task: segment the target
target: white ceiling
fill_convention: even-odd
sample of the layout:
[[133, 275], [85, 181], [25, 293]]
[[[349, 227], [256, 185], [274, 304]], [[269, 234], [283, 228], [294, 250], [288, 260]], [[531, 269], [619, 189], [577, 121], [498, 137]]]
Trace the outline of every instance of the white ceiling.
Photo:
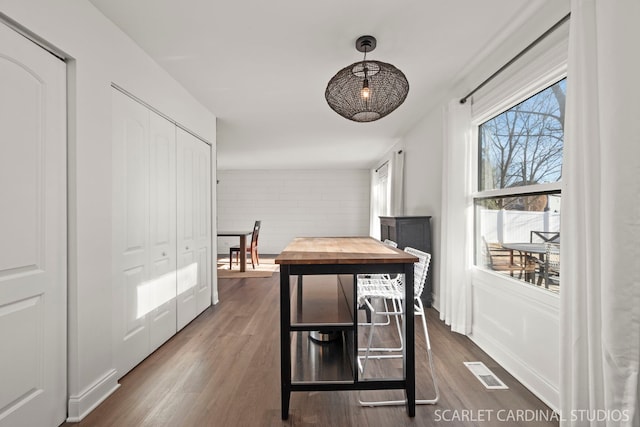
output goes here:
[[[548, 0], [330, 0], [181, 0], [89, 0], [134, 40], [218, 118], [217, 151], [218, 169], [256, 169], [367, 168], [372, 166], [414, 125], [432, 108], [440, 103], [445, 93], [486, 47], [505, 37], [504, 30], [513, 21], [534, 10]], [[391, 63], [403, 71], [409, 81], [410, 89], [406, 102], [388, 116], [371, 123], [356, 123], [343, 118], [330, 109], [324, 98], [325, 85], [338, 70], [363, 58], [355, 49], [355, 39], [364, 34], [376, 36], [378, 47], [368, 58]]]

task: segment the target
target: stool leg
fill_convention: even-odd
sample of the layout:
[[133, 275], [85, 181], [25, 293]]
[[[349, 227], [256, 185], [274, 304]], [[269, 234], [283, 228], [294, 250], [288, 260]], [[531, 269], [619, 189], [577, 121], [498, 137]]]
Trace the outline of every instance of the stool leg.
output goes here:
[[426, 316], [422, 302], [419, 298], [414, 299], [418, 305], [418, 310], [416, 310], [416, 314], [420, 315], [422, 319], [422, 323], [425, 337], [425, 341], [428, 355], [428, 360], [435, 392], [435, 396], [433, 399], [425, 400], [416, 400], [416, 404], [434, 404], [438, 402], [439, 398], [439, 390], [437, 382], [437, 379], [434, 367], [432, 351], [427, 327]]
[[[386, 322], [377, 322], [375, 326], [385, 326], [390, 324], [390, 316], [393, 315], [395, 319], [397, 331], [400, 343], [399, 347], [392, 348], [382, 347], [369, 348], [369, 351], [376, 352], [401, 352], [403, 349], [403, 342], [402, 329], [398, 315], [401, 313], [401, 308], [400, 304], [396, 299], [392, 299], [393, 311], [389, 311], [387, 300], [386, 298], [380, 298], [384, 304], [384, 311], [378, 312], [379, 315], [386, 315]], [[370, 325], [370, 321], [358, 324], [362, 326]], [[358, 351], [366, 351], [366, 348], [359, 348]], [[371, 318], [371, 314], [367, 312], [368, 318]], [[378, 356], [368, 356], [374, 358], [378, 358]]]
[[[362, 364], [361, 373], [363, 378], [364, 378], [367, 362], [369, 357], [369, 353], [371, 348], [375, 325], [376, 325], [375, 318], [376, 313], [375, 309], [371, 303], [365, 298], [365, 303], [368, 307], [371, 312], [371, 318], [372, 320], [370, 324], [368, 342], [364, 357], [364, 363]], [[359, 357], [358, 360], [359, 363]]]
[[[418, 306], [414, 306], [415, 311], [415, 315], [421, 316], [427, 351], [427, 357], [431, 373], [433, 386], [435, 391], [435, 397], [431, 399], [416, 399], [416, 404], [427, 404], [431, 405], [437, 403], [439, 399], [439, 390], [433, 362], [433, 358], [426, 320], [426, 314], [422, 303], [420, 299], [416, 297], [415, 301]], [[359, 403], [363, 406], [375, 407], [380, 406], [389, 406], [402, 405], [406, 404], [406, 400], [373, 401], [364, 401], [359, 397]], [[400, 354], [396, 357], [402, 357]], [[394, 356], [386, 356], [390, 358]]]

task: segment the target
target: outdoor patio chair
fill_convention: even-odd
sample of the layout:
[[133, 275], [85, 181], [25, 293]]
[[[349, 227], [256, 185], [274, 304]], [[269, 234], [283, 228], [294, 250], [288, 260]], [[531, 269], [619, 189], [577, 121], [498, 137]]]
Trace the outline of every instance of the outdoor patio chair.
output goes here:
[[545, 254], [545, 286], [548, 287], [549, 282], [559, 284], [560, 278], [560, 249], [558, 244], [552, 243], [546, 243], [545, 245], [546, 249]]
[[530, 242], [533, 243], [539, 242], [540, 243], [544, 243], [548, 242], [559, 243], [560, 241], [560, 232], [556, 231], [536, 231], [532, 230], [530, 233]]
[[526, 280], [532, 279], [535, 274], [538, 264], [533, 258], [520, 253], [518, 255], [514, 254], [512, 250], [506, 249], [502, 247], [497, 243], [489, 244], [483, 236], [483, 258], [486, 267], [494, 271], [509, 272], [511, 276], [514, 276], [514, 272], [518, 272], [518, 278], [522, 279], [524, 274]]

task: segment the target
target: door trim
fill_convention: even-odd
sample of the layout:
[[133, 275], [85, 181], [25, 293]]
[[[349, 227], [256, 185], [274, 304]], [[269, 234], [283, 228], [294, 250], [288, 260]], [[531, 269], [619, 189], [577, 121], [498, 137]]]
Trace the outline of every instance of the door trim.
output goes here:
[[64, 62], [70, 58], [67, 54], [36, 34], [1, 12], [0, 13], [0, 21], [18, 33]]

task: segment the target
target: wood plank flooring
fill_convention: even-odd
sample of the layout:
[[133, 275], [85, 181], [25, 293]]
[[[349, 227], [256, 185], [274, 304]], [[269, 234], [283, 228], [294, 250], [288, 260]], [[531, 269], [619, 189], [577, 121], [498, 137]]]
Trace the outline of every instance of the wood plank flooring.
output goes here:
[[[433, 406], [416, 406], [416, 418], [408, 418], [405, 407], [362, 408], [358, 403], [358, 392], [292, 392], [289, 419], [284, 421], [280, 419], [279, 292], [279, 276], [277, 272], [269, 279], [219, 279], [219, 304], [211, 307], [120, 380], [121, 387], [80, 423], [67, 423], [63, 426], [132, 426], [174, 427], [179, 426], [372, 426], [479, 426], [558, 426], [556, 421], [545, 421], [553, 412], [467, 338], [451, 332], [438, 318], [438, 312], [428, 309], [429, 329], [441, 395], [439, 403]], [[417, 398], [431, 398], [433, 391], [428, 371], [422, 326], [416, 322]], [[509, 390], [486, 390], [464, 365], [462, 361], [482, 361], [509, 386]], [[363, 397], [388, 397], [402, 399], [401, 391], [364, 392]]]

